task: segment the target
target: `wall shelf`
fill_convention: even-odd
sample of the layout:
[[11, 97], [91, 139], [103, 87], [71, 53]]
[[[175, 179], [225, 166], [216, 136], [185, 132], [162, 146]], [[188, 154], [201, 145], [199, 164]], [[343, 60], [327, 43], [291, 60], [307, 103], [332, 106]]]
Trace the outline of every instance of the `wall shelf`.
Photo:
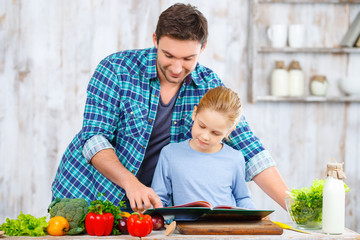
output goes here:
[[322, 4], [320, 3], [329, 4], [355, 4], [360, 3], [360, 0], [259, 0], [259, 3], [291, 3], [302, 4], [300, 3], [307, 4]]
[[[338, 45], [351, 22], [353, 17], [360, 11], [360, 0], [251, 0], [249, 5], [250, 9], [249, 29], [249, 33], [251, 37], [249, 43], [249, 62], [250, 76], [248, 88], [248, 95], [250, 103], [263, 102], [292, 102], [315, 103], [320, 102], [337, 103], [349, 103], [351, 102], [360, 103], [360, 96], [345, 96], [340, 87], [342, 79], [353, 78], [358, 78], [360, 71], [357, 65], [360, 60], [360, 48], [352, 47], [354, 48], [341, 47]], [[281, 60], [287, 65], [293, 60], [299, 61], [305, 76], [305, 96], [301, 97], [278, 97], [270, 95], [271, 84], [270, 78], [275, 62]], [[289, 25], [292, 24], [303, 24], [312, 30], [312, 34], [308, 40], [308, 47], [294, 48], [289, 47], [279, 48], [270, 47], [267, 37], [266, 30], [269, 25], [281, 23]], [[311, 96], [309, 89], [310, 80], [315, 75], [325, 75], [329, 83], [329, 88], [326, 97]], [[342, 20], [337, 20], [337, 14], [342, 14]], [[328, 4], [323, 6], [318, 6], [318, 4]]]
[[329, 97], [308, 96], [302, 97], [279, 97], [268, 95], [270, 96], [257, 96], [256, 98], [256, 102], [360, 102], [360, 96], [345, 96], [337, 97], [339, 96]]
[[315, 53], [334, 54], [354, 53], [360, 53], [360, 48], [317, 48], [313, 47], [301, 48], [292, 48], [288, 47], [284, 48], [261, 47], [258, 49], [258, 53]]

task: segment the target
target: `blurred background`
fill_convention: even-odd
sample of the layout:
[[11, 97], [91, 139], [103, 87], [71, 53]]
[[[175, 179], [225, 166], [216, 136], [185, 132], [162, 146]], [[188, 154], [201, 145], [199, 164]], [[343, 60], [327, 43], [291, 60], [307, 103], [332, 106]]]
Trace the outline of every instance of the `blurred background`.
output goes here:
[[[87, 85], [96, 66], [100, 60], [112, 53], [127, 49], [153, 47], [152, 36], [160, 13], [175, 2], [193, 3], [207, 17], [209, 25], [209, 37], [207, 47], [200, 58], [200, 63], [214, 70], [228, 86], [237, 91], [243, 102], [243, 112], [252, 129], [271, 153], [289, 188], [298, 188], [312, 185], [312, 180], [325, 178], [326, 163], [332, 158], [345, 163], [346, 182], [351, 190], [346, 195], [346, 227], [359, 232], [360, 228], [360, 176], [360, 101], [258, 101], [252, 104], [251, 96], [256, 90], [269, 95], [270, 74], [275, 65], [275, 60], [284, 60], [287, 66], [294, 57], [290, 54], [279, 54], [268, 58], [253, 50], [262, 44], [266, 47], [265, 27], [276, 20], [288, 24], [311, 18], [305, 23], [317, 34], [311, 34], [314, 39], [307, 38], [307, 43], [312, 46], [335, 46], [339, 42], [360, 9], [359, 4], [307, 4], [300, 6], [286, 3], [262, 4], [260, 12], [256, 1], [236, 0], [211, 0], [175, 1], [169, 0], [76, 0], [0, 0], [0, 224], [7, 218], [16, 218], [21, 211], [39, 217], [47, 215], [47, 208], [51, 201], [50, 187], [62, 155], [75, 134], [81, 129]], [[360, 55], [356, 52], [348, 54], [329, 54], [325, 56], [316, 53], [299, 56], [307, 82], [310, 76], [305, 73], [318, 66], [329, 79], [329, 93], [342, 94], [337, 89], [338, 78], [333, 80], [331, 76], [349, 77], [354, 75], [360, 83], [359, 73]], [[291, 222], [290, 216], [251, 181], [249, 185], [256, 205], [261, 209], [276, 209], [271, 218], [276, 221]], [[342, 17], [339, 23], [335, 17], [340, 13]], [[263, 76], [260, 82], [257, 76]]]

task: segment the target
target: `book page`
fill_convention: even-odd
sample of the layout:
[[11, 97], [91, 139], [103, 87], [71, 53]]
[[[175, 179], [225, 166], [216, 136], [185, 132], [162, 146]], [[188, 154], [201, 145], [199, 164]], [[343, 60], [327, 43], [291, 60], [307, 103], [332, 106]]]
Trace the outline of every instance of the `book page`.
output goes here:
[[196, 202], [192, 202], [185, 204], [179, 205], [168, 207], [171, 208], [186, 207], [201, 207], [212, 208], [211, 204], [209, 202], [203, 201], [194, 201]]

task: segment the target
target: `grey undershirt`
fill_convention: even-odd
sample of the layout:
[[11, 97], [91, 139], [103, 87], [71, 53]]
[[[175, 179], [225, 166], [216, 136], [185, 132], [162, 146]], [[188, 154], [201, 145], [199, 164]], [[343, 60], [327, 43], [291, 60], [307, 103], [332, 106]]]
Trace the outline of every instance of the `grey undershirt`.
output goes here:
[[[172, 115], [175, 103], [178, 96], [179, 90], [173, 97], [168, 104], [164, 104], [160, 96], [157, 113], [153, 128], [146, 151], [143, 161], [136, 176], [140, 182], [149, 187], [151, 186], [153, 175], [157, 164], [161, 149], [166, 145], [170, 143], [170, 130], [172, 118]], [[127, 202], [125, 203], [129, 206], [127, 197], [126, 196], [122, 199]]]

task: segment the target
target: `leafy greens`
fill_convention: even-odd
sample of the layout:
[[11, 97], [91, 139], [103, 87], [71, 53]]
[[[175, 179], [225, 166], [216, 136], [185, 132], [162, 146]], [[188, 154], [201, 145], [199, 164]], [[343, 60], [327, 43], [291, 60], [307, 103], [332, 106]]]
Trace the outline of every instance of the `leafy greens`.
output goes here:
[[39, 218], [37, 218], [29, 214], [24, 215], [21, 211], [20, 214], [17, 219], [11, 219], [7, 218], [5, 223], [1, 224], [0, 226], [0, 230], [5, 231], [6, 236], [46, 236], [45, 231], [48, 225], [48, 223], [46, 220], [46, 216]]
[[[296, 223], [304, 225], [308, 224], [312, 222], [322, 222], [322, 212], [323, 194], [323, 190], [325, 183], [325, 179], [315, 179], [310, 187], [305, 187], [298, 189], [293, 189], [288, 193], [291, 199], [291, 206], [288, 206], [288, 209], [293, 218]], [[349, 192], [349, 188], [344, 182], [345, 192]]]

